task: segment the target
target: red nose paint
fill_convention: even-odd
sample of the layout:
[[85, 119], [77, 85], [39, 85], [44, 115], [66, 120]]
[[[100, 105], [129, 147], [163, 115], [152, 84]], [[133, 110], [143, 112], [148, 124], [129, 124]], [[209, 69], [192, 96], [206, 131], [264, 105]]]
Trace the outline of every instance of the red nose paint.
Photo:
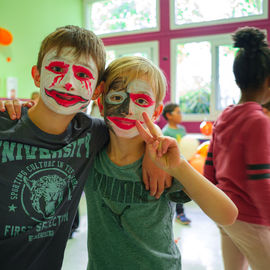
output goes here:
[[72, 85], [71, 83], [67, 83], [66, 82], [65, 87], [68, 91], [71, 89]]

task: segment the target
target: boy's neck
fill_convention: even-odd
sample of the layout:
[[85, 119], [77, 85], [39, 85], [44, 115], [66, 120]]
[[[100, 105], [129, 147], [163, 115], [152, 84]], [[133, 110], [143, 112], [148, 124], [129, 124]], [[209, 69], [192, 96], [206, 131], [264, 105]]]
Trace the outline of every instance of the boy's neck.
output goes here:
[[178, 129], [178, 125], [180, 124], [170, 121], [168, 121], [168, 126], [173, 129]]
[[136, 161], [141, 158], [145, 151], [145, 144], [140, 137], [141, 136], [137, 136], [133, 138], [127, 139], [129, 138], [123, 138], [116, 136], [110, 129], [110, 142], [108, 146], [107, 151], [109, 157], [112, 162], [119, 166], [124, 166], [132, 163]]
[[75, 114], [71, 115], [64, 115], [58, 114], [49, 109], [43, 102], [42, 99], [39, 99], [38, 103], [28, 111], [28, 115], [31, 120], [38, 128], [47, 133], [50, 134], [58, 135], [64, 132], [67, 128], [72, 119], [74, 118]]

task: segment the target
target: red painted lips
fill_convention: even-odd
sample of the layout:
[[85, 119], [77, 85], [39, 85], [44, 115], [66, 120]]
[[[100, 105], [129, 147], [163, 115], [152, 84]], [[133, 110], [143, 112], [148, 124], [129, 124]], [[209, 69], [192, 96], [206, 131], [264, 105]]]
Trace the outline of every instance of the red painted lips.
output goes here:
[[70, 94], [69, 93], [65, 93], [59, 92], [55, 90], [51, 90], [45, 89], [45, 93], [49, 96], [53, 98], [58, 104], [65, 107], [69, 107], [74, 105], [78, 103], [85, 103], [89, 101], [79, 96]]
[[[115, 117], [106, 117], [117, 126], [122, 129], [128, 130], [136, 126], [136, 120], [129, 119], [125, 118]], [[144, 123], [140, 121], [141, 125], [142, 124]]]

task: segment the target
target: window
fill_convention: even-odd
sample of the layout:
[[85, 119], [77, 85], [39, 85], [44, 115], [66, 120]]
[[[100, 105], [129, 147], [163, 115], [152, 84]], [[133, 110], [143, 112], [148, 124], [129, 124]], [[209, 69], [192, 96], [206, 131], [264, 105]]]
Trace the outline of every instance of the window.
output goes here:
[[267, 18], [268, 14], [268, 0], [200, 0], [171, 0], [171, 12], [172, 16], [171, 27], [173, 29], [181, 27], [192, 27], [204, 25], [226, 23], [253, 20], [263, 19]]
[[151, 60], [156, 64], [158, 65], [158, 44], [157, 40], [152, 42], [142, 42], [133, 44], [129, 44], [112, 46], [106, 46], [107, 59], [106, 63], [107, 65], [113, 60], [116, 58], [120, 57], [133, 55], [142, 56]]
[[268, 0], [83, 0], [85, 5], [85, 27], [92, 30], [101, 37], [105, 45], [107, 53], [107, 64], [117, 57], [128, 55], [139, 55], [149, 58], [163, 70], [168, 80], [168, 94], [164, 101], [179, 102], [183, 112], [183, 121], [199, 122], [205, 119], [215, 120], [220, 112], [230, 104], [238, 103], [240, 96], [240, 91], [236, 84], [232, 69], [236, 49], [232, 45], [231, 34], [240, 27], [251, 26], [269, 30], [270, 20], [268, 16]]
[[110, 0], [100, 0], [92, 1], [86, 0], [85, 3], [87, 13], [86, 16], [86, 26], [96, 33], [96, 34], [104, 36], [105, 35], [109, 36], [129, 33], [153, 31], [158, 30], [158, 0], [116, 0], [118, 1]]
[[236, 85], [233, 73], [233, 62], [236, 49], [232, 47], [230, 35], [217, 35], [215, 36], [201, 37], [185, 39], [180, 39], [172, 40], [171, 47], [172, 53], [176, 55], [172, 68], [174, 76], [172, 79], [172, 87], [173, 91], [172, 100], [179, 103], [185, 120], [200, 120], [206, 118], [210, 120], [214, 120], [220, 111], [229, 105], [238, 102], [240, 95], [240, 91]]

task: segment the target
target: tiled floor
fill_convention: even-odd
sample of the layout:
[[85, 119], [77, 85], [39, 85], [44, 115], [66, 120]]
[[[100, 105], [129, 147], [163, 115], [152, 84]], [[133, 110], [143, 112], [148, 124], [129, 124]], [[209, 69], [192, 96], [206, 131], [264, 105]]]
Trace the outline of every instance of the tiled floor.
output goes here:
[[[181, 225], [175, 222], [174, 226], [175, 238], [182, 254], [182, 270], [223, 270], [221, 255], [219, 233], [215, 224], [192, 202], [185, 205], [185, 210], [187, 217], [191, 219], [192, 223], [188, 226]], [[86, 248], [87, 228], [86, 209], [84, 196], [83, 195], [80, 205], [80, 224], [79, 231], [74, 234], [74, 238], [68, 241], [68, 244], [66, 249], [64, 261], [62, 269], [65, 270], [86, 270], [87, 262], [87, 252]]]

